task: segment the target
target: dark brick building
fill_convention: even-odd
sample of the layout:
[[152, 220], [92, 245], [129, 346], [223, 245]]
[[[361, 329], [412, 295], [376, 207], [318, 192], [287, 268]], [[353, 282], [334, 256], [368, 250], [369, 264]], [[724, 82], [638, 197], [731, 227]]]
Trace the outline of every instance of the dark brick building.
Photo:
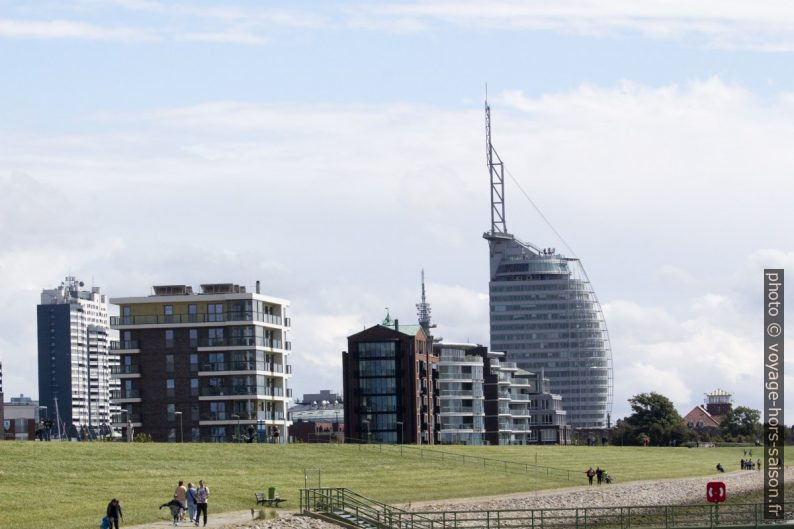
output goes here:
[[345, 431], [347, 436], [373, 442], [419, 444], [434, 444], [439, 442], [440, 422], [439, 418], [440, 404], [438, 397], [439, 356], [433, 352], [432, 339], [419, 325], [401, 326], [398, 320], [393, 320], [387, 315], [386, 319], [380, 324], [348, 337], [348, 351], [343, 353]]
[[112, 318], [112, 327], [119, 330], [120, 338], [112, 347], [120, 359], [113, 376], [119, 380], [120, 390], [113, 393], [113, 399], [123, 410], [115, 423], [116, 427], [150, 434], [155, 441], [231, 441], [256, 432], [261, 441], [283, 442], [289, 439], [287, 405], [291, 393], [287, 386], [292, 367], [286, 362], [292, 346], [286, 337], [291, 323], [287, 315], [288, 301], [263, 295], [233, 284], [205, 284], [197, 294], [187, 285], [156, 286], [152, 296], [112, 299], [120, 308], [121, 316]]

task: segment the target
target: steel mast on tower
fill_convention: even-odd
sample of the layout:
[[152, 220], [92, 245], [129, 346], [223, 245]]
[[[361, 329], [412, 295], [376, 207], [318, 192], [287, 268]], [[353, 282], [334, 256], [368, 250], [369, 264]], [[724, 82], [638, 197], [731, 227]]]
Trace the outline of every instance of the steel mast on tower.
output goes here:
[[431, 308], [429, 303], [427, 302], [426, 297], [424, 274], [423, 268], [421, 271], [421, 301], [418, 305], [416, 303], [418, 322], [428, 335], [430, 334], [430, 329], [437, 326], [431, 323]]
[[491, 235], [498, 234], [507, 234], [506, 226], [504, 196], [504, 164], [492, 145], [491, 138], [491, 128], [490, 107], [486, 100], [485, 104], [486, 122], [486, 141], [487, 163], [490, 175], [491, 187]]

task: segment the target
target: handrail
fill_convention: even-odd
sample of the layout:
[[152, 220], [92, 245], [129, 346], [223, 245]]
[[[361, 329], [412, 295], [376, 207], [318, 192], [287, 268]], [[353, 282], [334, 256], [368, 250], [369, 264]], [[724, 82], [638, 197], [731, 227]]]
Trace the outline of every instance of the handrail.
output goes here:
[[318, 512], [337, 517], [342, 513], [346, 513], [354, 517], [356, 521], [374, 525], [379, 529], [441, 529], [430, 519], [422, 515], [392, 506], [376, 500], [366, 497], [346, 488], [332, 488], [300, 489], [300, 507], [303, 512]]
[[[627, 529], [653, 528], [710, 529], [717, 527], [769, 528], [775, 526], [775, 522], [768, 522], [763, 518], [764, 504], [758, 503], [678, 505], [519, 509], [423, 511], [407, 511], [366, 497], [344, 488], [301, 489], [301, 510], [328, 514], [340, 519], [342, 512], [352, 516], [354, 525], [369, 524], [381, 529], [570, 529], [593, 529], [603, 527]], [[791, 512], [794, 503], [786, 503], [785, 512]]]
[[542, 476], [551, 477], [558, 477], [569, 481], [578, 476], [584, 477], [584, 471], [539, 465], [531, 463], [522, 463], [505, 460], [438, 450], [434, 448], [426, 448], [422, 445], [398, 444], [383, 443], [345, 436], [338, 436], [330, 432], [324, 435], [318, 434], [309, 434], [308, 438], [310, 442], [314, 439], [344, 439], [345, 442], [358, 444], [360, 449], [362, 445], [377, 446], [381, 452], [387, 450], [399, 451], [400, 456], [404, 456], [406, 452], [416, 454], [423, 458], [428, 454], [432, 457], [437, 456], [442, 461], [452, 463], [459, 463], [465, 465], [469, 463], [475, 464], [484, 468], [500, 470], [505, 472], [527, 474], [532, 473], [532, 477]]

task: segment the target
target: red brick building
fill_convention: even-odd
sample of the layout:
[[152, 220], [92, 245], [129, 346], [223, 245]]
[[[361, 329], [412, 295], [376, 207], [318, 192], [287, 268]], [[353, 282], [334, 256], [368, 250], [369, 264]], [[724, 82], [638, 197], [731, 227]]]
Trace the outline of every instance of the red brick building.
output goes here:
[[375, 442], [418, 444], [434, 444], [439, 442], [440, 422], [439, 418], [440, 404], [438, 397], [439, 356], [433, 351], [433, 339], [418, 325], [401, 325], [387, 315], [386, 319], [380, 324], [348, 337], [348, 351], [343, 352], [345, 431], [348, 437]]

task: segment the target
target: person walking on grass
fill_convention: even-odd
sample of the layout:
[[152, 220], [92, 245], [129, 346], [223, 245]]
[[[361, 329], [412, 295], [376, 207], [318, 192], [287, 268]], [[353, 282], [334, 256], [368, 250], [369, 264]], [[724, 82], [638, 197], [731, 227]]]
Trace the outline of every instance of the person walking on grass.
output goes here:
[[590, 487], [593, 483], [593, 478], [595, 475], [595, 471], [594, 471], [591, 466], [585, 473], [588, 479]]
[[119, 519], [123, 518], [122, 511], [119, 501], [114, 497], [109, 503], [106, 510], [106, 514], [107, 518], [114, 528], [115, 529], [119, 529]]
[[600, 485], [602, 484], [603, 478], [603, 472], [601, 468], [599, 467], [597, 467], [596, 471], [595, 471], [597, 479], [597, 484]]
[[179, 515], [179, 519], [182, 520], [184, 519], [184, 515], [187, 505], [186, 500], [187, 490], [184, 484], [183, 480], [179, 480], [178, 485], [175, 490], [174, 495], [174, 499], [178, 501], [181, 506], [181, 509]]
[[209, 491], [208, 487], [206, 487], [203, 480], [199, 480], [199, 486], [196, 492], [197, 511], [195, 525], [199, 526], [199, 517], [203, 512], [203, 526], [207, 525], [207, 514]]
[[197, 514], [196, 489], [197, 490], [191, 482], [189, 482], [187, 488], [187, 492], [186, 497], [187, 501], [188, 515], [191, 522], [196, 522]]

